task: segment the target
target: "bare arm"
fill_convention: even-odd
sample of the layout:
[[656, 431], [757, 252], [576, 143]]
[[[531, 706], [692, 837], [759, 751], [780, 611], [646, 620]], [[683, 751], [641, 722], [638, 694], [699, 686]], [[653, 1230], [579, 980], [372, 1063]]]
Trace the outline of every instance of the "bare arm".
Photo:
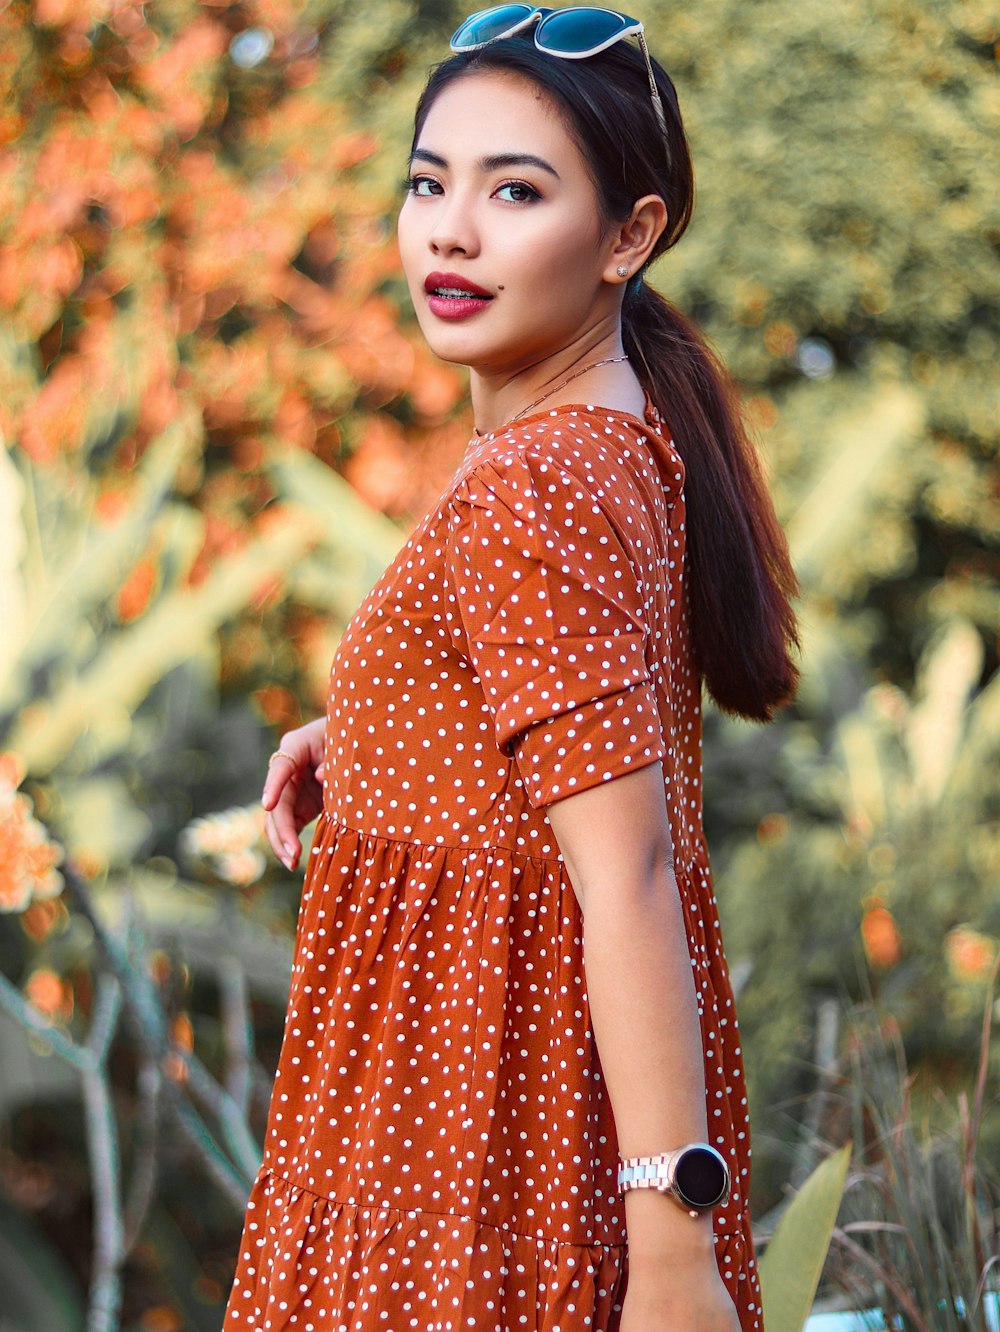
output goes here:
[[[654, 1154], [707, 1138], [706, 1094], [696, 994], [674, 869], [661, 766], [656, 764], [548, 806], [547, 812], [584, 916], [585, 964], [591, 1016], [623, 1156]], [[625, 1195], [629, 1247], [629, 1289], [621, 1332], [734, 1332], [738, 1327], [735, 1310], [716, 1271], [710, 1212], [693, 1220], [677, 1203], [655, 1191], [638, 1190]]]

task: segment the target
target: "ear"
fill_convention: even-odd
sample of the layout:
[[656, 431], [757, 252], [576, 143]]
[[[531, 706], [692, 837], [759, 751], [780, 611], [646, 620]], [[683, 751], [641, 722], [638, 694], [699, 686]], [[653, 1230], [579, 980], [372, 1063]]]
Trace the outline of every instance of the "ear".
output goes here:
[[[623, 284], [644, 265], [667, 224], [667, 210], [663, 199], [658, 195], [651, 194], [641, 198], [635, 203], [628, 219], [614, 229], [609, 243], [608, 260], [603, 276], [605, 281], [615, 284]], [[623, 275], [619, 270], [628, 268], [628, 273]]]

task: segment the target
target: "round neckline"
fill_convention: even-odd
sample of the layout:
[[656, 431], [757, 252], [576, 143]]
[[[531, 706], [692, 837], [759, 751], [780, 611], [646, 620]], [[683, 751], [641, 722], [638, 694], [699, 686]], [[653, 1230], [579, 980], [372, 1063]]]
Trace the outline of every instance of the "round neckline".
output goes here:
[[538, 410], [486, 432], [480, 433], [473, 428], [472, 443], [479, 443], [505, 434], [537, 419], [558, 416], [564, 413], [576, 413], [583, 412], [595, 414], [605, 413], [614, 419], [636, 423], [647, 429], [665, 425], [663, 418], [653, 403], [647, 392], [644, 416], [599, 404], [579, 402], [562, 404], [551, 408], [539, 408]]

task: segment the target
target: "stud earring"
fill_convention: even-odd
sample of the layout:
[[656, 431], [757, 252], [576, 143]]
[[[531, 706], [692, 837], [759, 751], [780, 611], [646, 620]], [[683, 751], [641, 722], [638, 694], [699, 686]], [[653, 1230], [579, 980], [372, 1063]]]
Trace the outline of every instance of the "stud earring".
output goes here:
[[619, 264], [616, 270], [618, 276], [622, 278], [628, 277], [630, 273], [630, 268], [624, 264]]

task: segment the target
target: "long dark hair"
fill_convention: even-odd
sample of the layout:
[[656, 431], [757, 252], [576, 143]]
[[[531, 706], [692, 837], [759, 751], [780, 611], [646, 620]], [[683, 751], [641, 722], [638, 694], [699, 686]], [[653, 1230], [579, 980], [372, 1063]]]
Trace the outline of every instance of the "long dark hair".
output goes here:
[[[623, 343], [640, 381], [669, 425], [686, 470], [688, 588], [693, 648], [709, 691], [721, 709], [757, 720], [766, 720], [793, 694], [798, 674], [790, 652], [797, 643], [795, 617], [790, 602], [797, 586], [789, 555], [728, 375], [693, 325], [639, 275], [629, 281], [622, 312]], [[491, 43], [477, 51], [454, 56], [433, 69], [415, 114], [414, 148], [432, 104], [448, 84], [482, 70], [525, 76], [552, 97], [590, 168], [607, 225], [627, 219], [637, 198], [658, 193], [667, 205], [668, 223], [651, 255], [650, 262], [674, 245], [686, 228], [693, 210], [694, 186], [692, 164], [673, 84], [663, 68], [652, 62], [668, 125], [666, 141], [657, 119], [642, 55], [632, 41], [623, 41], [583, 61], [554, 58], [535, 48], [530, 32]]]

